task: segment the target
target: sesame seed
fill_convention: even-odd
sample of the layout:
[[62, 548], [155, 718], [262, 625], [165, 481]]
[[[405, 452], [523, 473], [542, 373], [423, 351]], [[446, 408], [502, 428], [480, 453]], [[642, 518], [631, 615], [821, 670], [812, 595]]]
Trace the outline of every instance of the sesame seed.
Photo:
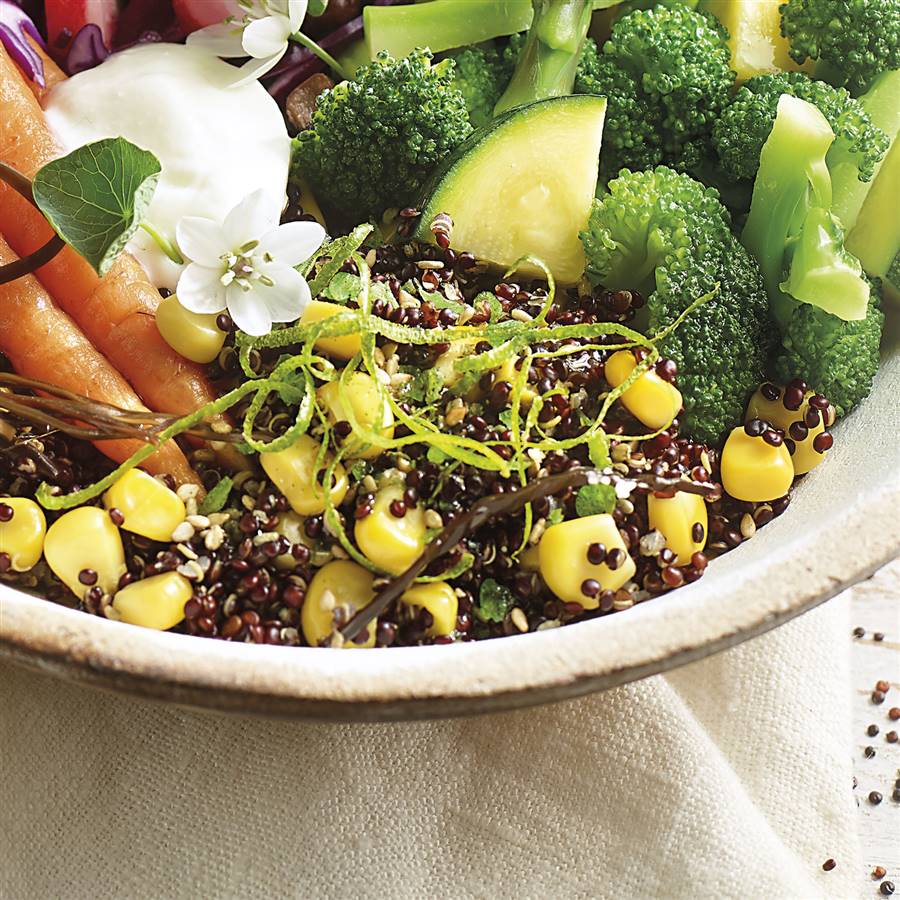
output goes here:
[[513, 624], [521, 633], [525, 633], [529, 631], [529, 626], [527, 618], [523, 610], [519, 607], [515, 607], [511, 612], [510, 617]]
[[191, 540], [194, 536], [195, 532], [194, 526], [188, 521], [184, 521], [177, 526], [173, 531], [171, 537], [172, 541], [178, 543]]

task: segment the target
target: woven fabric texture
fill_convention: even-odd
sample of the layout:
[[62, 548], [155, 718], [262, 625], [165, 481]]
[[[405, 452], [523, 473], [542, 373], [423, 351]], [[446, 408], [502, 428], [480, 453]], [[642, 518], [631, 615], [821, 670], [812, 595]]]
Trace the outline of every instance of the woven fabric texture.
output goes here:
[[[363, 726], [275, 722], [191, 712], [86, 689], [4, 665], [0, 669], [0, 830], [0, 895], [12, 898], [226, 898], [361, 897], [544, 898], [549, 897], [780, 898], [856, 896], [858, 851], [851, 771], [848, 593], [758, 640], [671, 673], [588, 698], [536, 709], [464, 720]], [[900, 593], [900, 563], [877, 575], [885, 590]], [[829, 856], [839, 863], [830, 873], [821, 869]]]

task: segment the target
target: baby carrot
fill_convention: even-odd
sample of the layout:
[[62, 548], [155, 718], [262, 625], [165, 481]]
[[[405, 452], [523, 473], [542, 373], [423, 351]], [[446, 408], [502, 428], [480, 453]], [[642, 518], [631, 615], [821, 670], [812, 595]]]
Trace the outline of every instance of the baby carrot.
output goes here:
[[[35, 277], [28, 275], [0, 286], [0, 350], [9, 360], [16, 372], [26, 377], [51, 383], [94, 400], [131, 410], [145, 409], [126, 381], [94, 347], [68, 316], [58, 308]], [[197, 482], [197, 478], [178, 446], [171, 442], [162, 446], [143, 466], [154, 474], [169, 473], [180, 483]], [[106, 455], [120, 463], [143, 445], [140, 441], [112, 440], [97, 442], [97, 447]], [[18, 259], [0, 236], [0, 266]]]
[[45, 105], [45, 98], [55, 85], [67, 78], [66, 74], [48, 54], [44, 48], [33, 38], [29, 36], [28, 39], [35, 51], [41, 59], [43, 65], [45, 85], [41, 86], [27, 77], [26, 83], [41, 105]]
[[[137, 261], [129, 254], [123, 253], [103, 279], [68, 246], [35, 274], [60, 306], [75, 321], [98, 350], [106, 356], [154, 411], [187, 414], [214, 400], [216, 395], [201, 367], [184, 359], [161, 338], [154, 319], [160, 296]], [[27, 88], [23, 76], [0, 46], [0, 159], [29, 177], [59, 153], [36, 98]], [[0, 230], [20, 257], [32, 252], [53, 236], [51, 228], [39, 211], [5, 185], [0, 182]]]

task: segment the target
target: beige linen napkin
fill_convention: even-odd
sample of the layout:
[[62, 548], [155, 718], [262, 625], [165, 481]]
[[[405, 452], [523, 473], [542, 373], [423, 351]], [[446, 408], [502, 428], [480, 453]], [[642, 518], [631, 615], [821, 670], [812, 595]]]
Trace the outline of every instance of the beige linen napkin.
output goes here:
[[[9, 898], [202, 897], [452, 897], [747, 898], [854, 897], [859, 873], [851, 768], [848, 594], [749, 644], [672, 673], [578, 701], [494, 716], [432, 723], [350, 726], [273, 722], [190, 712], [91, 691], [5, 666], [0, 669], [0, 828], [0, 892]], [[882, 571], [884, 590], [900, 593], [900, 564]], [[833, 872], [821, 868], [829, 856], [838, 862]]]

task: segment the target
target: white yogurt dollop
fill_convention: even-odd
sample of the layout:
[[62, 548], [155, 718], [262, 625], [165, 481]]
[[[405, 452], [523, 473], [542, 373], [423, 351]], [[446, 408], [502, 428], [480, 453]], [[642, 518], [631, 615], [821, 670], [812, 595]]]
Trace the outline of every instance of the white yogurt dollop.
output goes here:
[[[276, 219], [284, 204], [290, 154], [290, 140], [278, 105], [257, 81], [233, 88], [236, 69], [203, 51], [176, 44], [147, 44], [115, 54], [98, 66], [62, 82], [51, 92], [45, 113], [50, 126], [66, 151], [100, 139], [121, 136], [157, 155], [163, 170], [146, 221], [173, 243], [177, 223], [184, 215], [200, 216], [219, 221], [248, 194], [263, 189]], [[147, 233], [141, 229], [129, 245], [157, 286], [174, 290], [182, 268], [171, 261]]]

